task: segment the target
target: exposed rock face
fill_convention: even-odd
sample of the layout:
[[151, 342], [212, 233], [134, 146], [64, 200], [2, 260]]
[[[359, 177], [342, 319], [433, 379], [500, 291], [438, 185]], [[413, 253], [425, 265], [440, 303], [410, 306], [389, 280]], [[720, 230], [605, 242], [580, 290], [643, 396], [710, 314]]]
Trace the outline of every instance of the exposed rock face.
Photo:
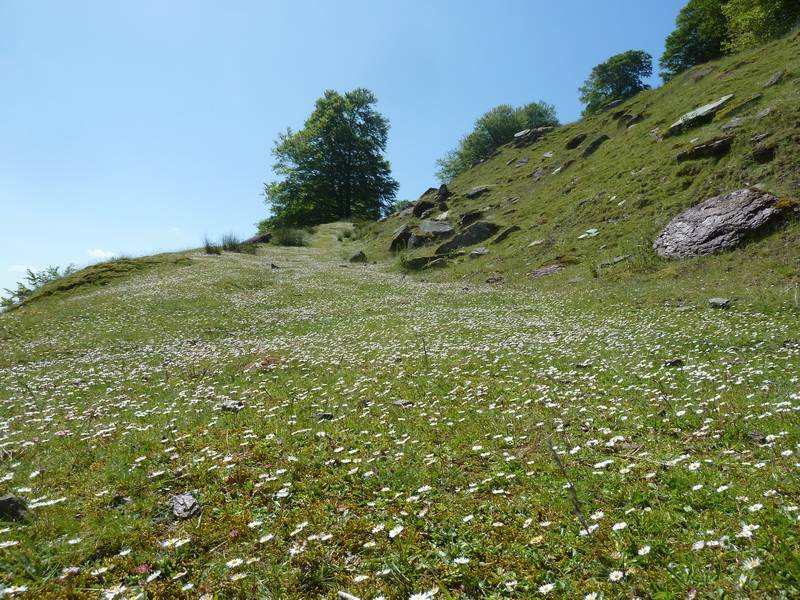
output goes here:
[[508, 236], [517, 231], [521, 229], [518, 225], [514, 225], [501, 232], [493, 241], [494, 244], [499, 243], [505, 240]]
[[490, 186], [486, 185], [477, 186], [465, 193], [465, 196], [470, 199], [476, 198], [482, 195], [490, 190]]
[[535, 142], [540, 139], [549, 132], [552, 131], [553, 127], [539, 127], [541, 128], [527, 129], [516, 133], [512, 142], [513, 146], [519, 148], [527, 146]]
[[785, 70], [781, 70], [773, 75], [765, 84], [763, 87], [766, 88], [776, 85], [781, 82], [786, 72]]
[[549, 265], [535, 270], [530, 272], [528, 275], [533, 278], [538, 278], [555, 274], [561, 272], [565, 267], [561, 264], [557, 263], [555, 264]]
[[451, 240], [440, 246], [436, 249], [436, 254], [444, 254], [461, 247], [470, 246], [484, 241], [494, 235], [501, 228], [493, 223], [483, 221], [479, 221], [466, 228]]
[[677, 155], [677, 161], [682, 162], [690, 160], [695, 160], [703, 158], [718, 157], [725, 155], [730, 151], [733, 139], [732, 135], [709, 140]]
[[169, 505], [174, 516], [179, 519], [187, 519], [199, 515], [201, 512], [201, 508], [199, 502], [189, 493], [179, 494], [169, 499]]
[[470, 252], [468, 256], [471, 258], [478, 258], [486, 255], [490, 252], [487, 248], [483, 247], [478, 247]]
[[366, 263], [368, 260], [366, 255], [363, 250], [353, 255], [349, 260], [349, 262], [354, 263]]
[[472, 210], [462, 215], [460, 220], [460, 224], [463, 228], [475, 222], [480, 219], [483, 215], [482, 210]]
[[248, 239], [243, 242], [245, 244], [265, 244], [270, 242], [272, 237], [272, 233], [264, 233], [262, 234], [258, 234]]
[[776, 147], [773, 145], [759, 145], [753, 149], [752, 155], [755, 161], [760, 164], [765, 164], [774, 160], [776, 152]]
[[708, 302], [710, 307], [720, 309], [728, 309], [731, 305], [731, 300], [727, 298], [716, 297], [714, 298], [710, 298]]
[[432, 201], [425, 199], [420, 199], [414, 204], [412, 213], [414, 217], [421, 217], [423, 213], [430, 210], [435, 208], [436, 204]]
[[606, 141], [610, 139], [609, 136], [604, 134], [597, 138], [588, 145], [583, 152], [582, 155], [585, 158], [591, 155]]
[[711, 254], [736, 246], [766, 225], [781, 216], [782, 212], [776, 205], [778, 199], [774, 195], [755, 189], [742, 189], [723, 195], [710, 198], [676, 216], [659, 235], [652, 246], [658, 255], [668, 258], [681, 258]]
[[24, 520], [28, 514], [27, 504], [20, 498], [13, 495], [5, 495], [0, 498], [0, 518], [9, 520], [18, 521]]
[[424, 220], [420, 226], [420, 232], [424, 234], [439, 238], [448, 237], [454, 233], [454, 227], [449, 223], [438, 221]]
[[681, 116], [676, 122], [671, 125], [667, 131], [667, 135], [674, 135], [686, 129], [700, 125], [709, 122], [719, 110], [729, 102], [735, 95], [729, 94], [714, 102], [702, 106]]
[[589, 135], [585, 133], [582, 133], [577, 135], [568, 141], [566, 145], [566, 149], [574, 149], [581, 145]]
[[395, 252], [405, 249], [411, 234], [408, 224], [404, 224], [393, 232], [393, 238], [390, 244], [390, 251]]

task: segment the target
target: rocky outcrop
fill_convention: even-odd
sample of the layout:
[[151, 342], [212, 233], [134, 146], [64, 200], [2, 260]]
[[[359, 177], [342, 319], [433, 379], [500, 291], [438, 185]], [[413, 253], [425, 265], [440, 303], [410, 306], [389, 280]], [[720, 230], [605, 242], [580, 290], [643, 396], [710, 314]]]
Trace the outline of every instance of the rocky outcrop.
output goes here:
[[446, 254], [458, 248], [473, 245], [482, 242], [491, 237], [501, 228], [496, 224], [484, 221], [479, 221], [466, 228], [449, 241], [437, 248], [436, 254]]
[[693, 147], [677, 155], [677, 161], [682, 162], [686, 161], [712, 157], [720, 157], [726, 154], [730, 151], [733, 139], [732, 135], [709, 140]]
[[675, 259], [712, 254], [738, 245], [770, 223], [779, 218], [783, 212], [776, 205], [778, 200], [776, 196], [756, 189], [744, 189], [710, 198], [676, 216], [659, 235], [655, 241], [653, 247], [657, 254], [663, 257]]
[[469, 199], [473, 199], [478, 197], [486, 193], [490, 190], [490, 186], [486, 185], [477, 186], [465, 193], [465, 197]]
[[583, 157], [586, 158], [593, 154], [604, 142], [610, 139], [609, 136], [604, 134], [592, 141], [584, 150], [582, 154]]
[[258, 244], [266, 244], [270, 242], [272, 237], [272, 233], [264, 233], [262, 234], [258, 234], [244, 241], [243, 244], [249, 244], [247, 245]]
[[349, 260], [349, 262], [354, 263], [367, 263], [368, 259], [364, 251], [363, 250], [354, 254]]
[[730, 101], [735, 95], [729, 94], [714, 102], [702, 106], [681, 116], [678, 120], [669, 127], [667, 131], [667, 135], [674, 135], [693, 127], [710, 122], [716, 113]]
[[553, 130], [553, 127], [547, 126], [549, 127], [542, 127], [523, 130], [515, 134], [512, 143], [515, 148], [520, 148], [525, 147], [539, 140], [549, 132]]
[[463, 227], [469, 226], [471, 224], [479, 220], [483, 215], [483, 211], [475, 209], [463, 214], [460, 220], [460, 225]]
[[442, 238], [447, 237], [453, 234], [455, 230], [451, 224], [440, 221], [425, 220], [420, 225], [420, 233], [431, 236], [435, 238]]
[[521, 229], [518, 225], [514, 225], [509, 227], [499, 234], [493, 241], [494, 244], [499, 243], [505, 240], [511, 234], [521, 230]]
[[581, 145], [589, 135], [585, 133], [581, 133], [572, 138], [568, 141], [566, 145], [566, 149], [574, 149]]
[[393, 237], [390, 246], [390, 252], [397, 252], [406, 248], [411, 234], [410, 228], [408, 224], [404, 224], [393, 232]]

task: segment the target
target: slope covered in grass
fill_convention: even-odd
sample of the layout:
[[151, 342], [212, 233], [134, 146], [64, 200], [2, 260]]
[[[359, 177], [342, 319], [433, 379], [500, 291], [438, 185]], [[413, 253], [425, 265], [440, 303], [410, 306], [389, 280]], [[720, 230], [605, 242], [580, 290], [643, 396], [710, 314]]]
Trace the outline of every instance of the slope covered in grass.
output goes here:
[[[449, 220], [454, 223], [466, 212], [483, 208], [483, 218], [504, 226], [518, 225], [521, 229], [499, 244], [485, 243], [490, 253], [479, 260], [458, 259], [445, 271], [428, 276], [443, 279], [462, 276], [478, 279], [493, 271], [520, 277], [536, 268], [559, 262], [569, 267], [557, 277], [562, 281], [585, 276], [623, 277], [655, 271], [670, 276], [706, 270], [711, 278], [728, 277], [730, 269], [745, 274], [742, 284], [755, 278], [767, 285], [798, 275], [800, 232], [794, 217], [770, 237], [721, 257], [673, 263], [657, 259], [650, 248], [655, 237], [673, 216], [709, 197], [754, 185], [778, 195], [788, 206], [800, 201], [800, 36], [795, 35], [767, 46], [692, 69], [660, 88], [641, 93], [620, 106], [557, 129], [529, 147], [515, 148], [512, 143], [500, 149], [497, 155], [458, 177], [449, 188], [457, 194], [449, 200]], [[732, 93], [735, 98], [709, 123], [670, 137], [663, 137], [670, 125], [686, 112]], [[419, 221], [395, 216], [366, 228], [363, 238], [373, 256], [387, 258], [392, 232], [405, 221], [413, 226]], [[677, 155], [695, 144], [723, 135], [734, 135], [732, 150], [724, 157], [678, 162]], [[774, 149], [774, 160], [760, 164], [752, 154], [757, 147]], [[471, 201], [464, 196], [471, 187], [489, 185], [490, 191]], [[585, 156], [586, 147], [603, 136], [609, 137], [592, 155]], [[432, 254], [434, 245], [403, 253], [408, 257]], [[608, 269], [598, 265], [619, 256], [631, 257]], [[567, 149], [568, 142], [583, 134], [587, 138], [574, 149]], [[774, 74], [785, 71], [778, 85], [764, 87]], [[578, 238], [589, 229], [598, 229], [596, 237]], [[742, 119], [740, 126], [723, 130], [734, 118]], [[759, 134], [768, 134], [760, 143], [752, 140]]]
[[[679, 302], [658, 284], [639, 290], [643, 303], [593, 279], [573, 286], [569, 293], [541, 289], [525, 280], [503, 287], [427, 282], [395, 272], [389, 264], [351, 265], [343, 260], [359, 243], [336, 241], [344, 226], [323, 226], [309, 248], [262, 248], [257, 255], [188, 253], [186, 266], [136, 271], [105, 286], [76, 289], [0, 316], [3, 490], [28, 501], [29, 519], [5, 522], [0, 539], [0, 582], [32, 597], [336, 598], [339, 591], [361, 598], [404, 598], [436, 590], [435, 598], [555, 596], [612, 598], [709, 596], [792, 597], [800, 593], [797, 529], [798, 370], [800, 366], [798, 312], [738, 302], [728, 312], [708, 308], [702, 291]], [[193, 493], [203, 512], [185, 521], [172, 517], [168, 500], [181, 493]]]

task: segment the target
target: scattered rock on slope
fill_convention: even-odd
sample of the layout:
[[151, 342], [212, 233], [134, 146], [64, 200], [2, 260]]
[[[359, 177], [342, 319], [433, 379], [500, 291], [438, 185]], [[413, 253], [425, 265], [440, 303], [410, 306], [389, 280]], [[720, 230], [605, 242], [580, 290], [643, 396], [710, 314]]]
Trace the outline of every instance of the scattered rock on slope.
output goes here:
[[493, 236], [500, 228], [497, 224], [484, 221], [479, 221], [466, 228], [458, 234], [451, 240], [443, 244], [436, 249], [436, 254], [444, 254], [461, 247], [470, 246], [481, 242]]
[[448, 236], [454, 234], [454, 227], [449, 223], [438, 221], [424, 220], [420, 226], [420, 232], [424, 234], [439, 238]]
[[490, 186], [486, 185], [477, 186], [465, 193], [465, 196], [470, 199], [476, 198], [482, 195], [490, 190]]
[[187, 519], [199, 515], [201, 512], [201, 508], [199, 502], [189, 492], [171, 497], [169, 501], [169, 505], [172, 512], [175, 517], [181, 519]]
[[520, 231], [521, 229], [518, 225], [514, 225], [501, 232], [493, 241], [493, 243], [499, 243], [506, 239], [508, 236], [517, 231]]
[[778, 199], [774, 195], [755, 189], [743, 189], [710, 198], [676, 216], [657, 237], [653, 246], [658, 255], [668, 258], [681, 258], [711, 254], [737, 245], [782, 214], [781, 209], [776, 206]]
[[682, 152], [677, 155], [677, 161], [682, 162], [690, 160], [695, 160], [703, 158], [718, 157], [725, 155], [730, 151], [733, 139], [732, 135], [712, 139], [695, 146], [688, 150]]
[[390, 251], [395, 252], [405, 249], [411, 234], [408, 224], [404, 224], [393, 232], [393, 238], [390, 244]]
[[551, 131], [554, 127], [549, 126], [547, 127], [543, 127], [532, 129], [527, 129], [516, 133], [512, 142], [515, 148], [519, 148], [527, 146], [542, 138], [545, 134]]
[[704, 105], [681, 116], [676, 122], [671, 125], [667, 131], [667, 135], [673, 135], [679, 133], [684, 130], [690, 128], [709, 122], [719, 110], [729, 102], [735, 95], [729, 94], [714, 102]]
[[583, 133], [577, 135], [568, 141], [566, 145], [566, 149], [574, 149], [581, 145], [588, 135], [589, 134]]
[[0, 498], [0, 518], [9, 520], [18, 521], [24, 520], [28, 514], [28, 509], [26, 503], [19, 497], [12, 495], [5, 495]]
[[773, 75], [766, 83], [763, 87], [766, 88], [776, 85], [782, 80], [785, 74], [786, 70], [781, 70]]
[[362, 250], [352, 256], [349, 260], [349, 262], [354, 263], [366, 263], [368, 260], [365, 252]]
[[610, 139], [609, 136], [604, 134], [597, 138], [588, 145], [585, 149], [582, 154], [583, 157], [586, 158], [593, 154], [604, 142]]

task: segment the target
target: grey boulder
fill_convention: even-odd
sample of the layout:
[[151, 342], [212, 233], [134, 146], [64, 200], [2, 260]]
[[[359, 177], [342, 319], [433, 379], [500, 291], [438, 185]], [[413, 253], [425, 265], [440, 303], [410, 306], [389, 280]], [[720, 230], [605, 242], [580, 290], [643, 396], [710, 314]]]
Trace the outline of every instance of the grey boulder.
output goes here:
[[367, 263], [368, 259], [364, 251], [362, 250], [353, 255], [349, 260], [349, 262], [354, 263]]
[[446, 237], [453, 234], [454, 228], [451, 224], [440, 221], [425, 220], [421, 223], [419, 228], [421, 233], [435, 237]]
[[653, 247], [658, 255], [668, 258], [682, 258], [712, 254], [738, 245], [783, 214], [777, 206], [778, 198], [772, 194], [756, 189], [747, 188], [710, 198], [676, 216], [656, 238]]
[[479, 221], [467, 227], [452, 239], [437, 248], [436, 254], [444, 254], [461, 247], [470, 246], [482, 242], [491, 237], [501, 228], [496, 224], [484, 221]]
[[483, 185], [481, 186], [477, 186], [471, 189], [465, 193], [466, 198], [472, 199], [476, 198], [482, 195], [490, 190], [490, 187], [487, 185]]
[[170, 508], [174, 516], [179, 519], [187, 519], [199, 515], [201, 512], [201, 508], [199, 503], [191, 493], [184, 493], [172, 497], [169, 501]]
[[732, 93], [724, 96], [720, 99], [702, 106], [683, 115], [667, 129], [667, 135], [674, 135], [686, 129], [709, 122], [719, 110], [729, 102], [734, 96]]
[[0, 518], [15, 521], [20, 521], [25, 519], [28, 515], [28, 509], [25, 501], [18, 497], [13, 495], [5, 495], [0, 498]]

